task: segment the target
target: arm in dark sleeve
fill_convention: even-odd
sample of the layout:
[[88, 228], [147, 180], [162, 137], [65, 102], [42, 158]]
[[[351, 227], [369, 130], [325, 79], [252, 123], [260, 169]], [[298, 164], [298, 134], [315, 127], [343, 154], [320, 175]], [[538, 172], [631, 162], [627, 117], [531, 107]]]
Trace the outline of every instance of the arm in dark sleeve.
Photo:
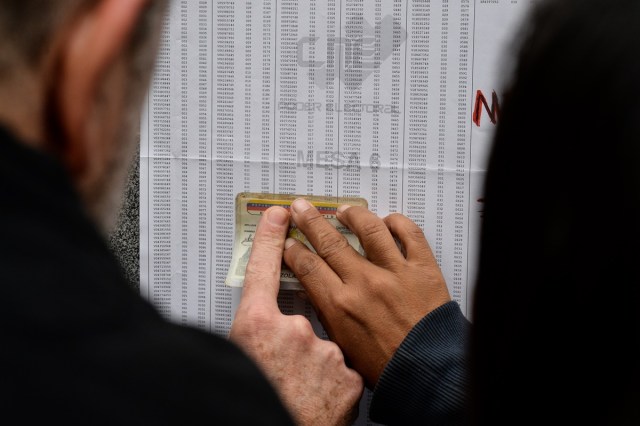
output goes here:
[[432, 424], [445, 425], [464, 424], [468, 417], [468, 396], [470, 384], [466, 347], [470, 324], [461, 311], [457, 302], [452, 301], [429, 313], [408, 334], [383, 372], [375, 388], [370, 413], [371, 420], [387, 424]]

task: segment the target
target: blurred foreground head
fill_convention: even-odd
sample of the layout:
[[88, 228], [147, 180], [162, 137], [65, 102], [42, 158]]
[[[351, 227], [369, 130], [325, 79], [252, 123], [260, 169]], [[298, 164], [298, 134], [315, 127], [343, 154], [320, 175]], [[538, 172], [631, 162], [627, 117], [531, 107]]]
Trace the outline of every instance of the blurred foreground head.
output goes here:
[[0, 0], [0, 123], [28, 145], [52, 154], [62, 162], [85, 203], [88, 210], [105, 232], [115, 220], [126, 175], [132, 159], [139, 110], [149, 82], [157, 47], [166, 0]]
[[640, 166], [640, 3], [636, 0], [558, 0], [541, 2], [526, 28], [510, 93], [506, 98], [488, 171], [479, 278], [474, 311], [475, 384], [478, 418], [484, 424], [640, 424]]

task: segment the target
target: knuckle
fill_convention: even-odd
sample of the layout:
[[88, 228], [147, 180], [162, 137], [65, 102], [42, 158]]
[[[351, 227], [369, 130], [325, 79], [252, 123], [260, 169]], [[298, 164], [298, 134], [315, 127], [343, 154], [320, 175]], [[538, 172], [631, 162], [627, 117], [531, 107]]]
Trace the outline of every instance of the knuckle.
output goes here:
[[245, 272], [245, 279], [250, 280], [260, 280], [279, 275], [279, 271], [281, 266], [280, 263], [268, 259], [262, 256], [253, 256], [248, 263]]
[[327, 343], [325, 351], [327, 359], [333, 363], [338, 364], [345, 364], [343, 353], [338, 346], [338, 345], [332, 342], [325, 342]]
[[409, 237], [415, 241], [420, 242], [426, 241], [426, 238], [424, 233], [422, 229], [418, 226], [414, 224], [411, 224], [414, 226], [408, 226], [407, 229], [407, 233]]
[[300, 315], [293, 315], [289, 317], [290, 325], [292, 331], [292, 335], [296, 338], [304, 340], [311, 338], [315, 335], [313, 331], [312, 327], [309, 321], [304, 316]]
[[332, 297], [332, 305], [337, 314], [345, 316], [344, 315], [348, 314], [355, 309], [357, 309], [357, 300], [351, 300], [354, 299], [345, 292], [341, 292], [343, 293], [338, 297]]
[[370, 221], [363, 223], [360, 227], [360, 234], [361, 239], [376, 240], [386, 235], [388, 231], [386, 227], [383, 222], [379, 220]]
[[298, 259], [294, 266], [295, 271], [298, 279], [303, 280], [307, 279], [311, 276], [315, 275], [319, 270], [321, 266], [321, 260], [314, 255], [310, 253]]
[[277, 251], [281, 250], [283, 246], [284, 236], [281, 236], [280, 233], [276, 232], [272, 230], [261, 231], [261, 233], [255, 237], [255, 241], [253, 243], [253, 248], [259, 248], [260, 251]]
[[344, 253], [345, 250], [349, 250], [350, 246], [348, 242], [341, 233], [340, 235], [337, 231], [334, 233], [329, 233], [322, 237], [316, 249], [325, 259], [330, 259], [340, 257], [340, 255]]
[[403, 221], [406, 217], [403, 215], [399, 213], [392, 213], [390, 214], [383, 220], [387, 223], [396, 223], [400, 221]]
[[347, 219], [350, 222], [357, 221], [357, 218], [363, 214], [364, 214], [370, 211], [369, 210], [361, 206], [352, 206], [342, 213], [343, 217]]
[[337, 232], [332, 232], [328, 233], [321, 238], [320, 242], [321, 248], [324, 248], [325, 250], [329, 250], [333, 249], [338, 250], [348, 246], [348, 242], [343, 235], [336, 231]]
[[360, 391], [364, 388], [364, 383], [363, 378], [355, 371], [349, 368], [348, 373], [348, 380], [352, 387], [353, 391], [353, 397], [357, 399], [360, 397]]
[[319, 213], [317, 209], [311, 208], [303, 213], [301, 216], [301, 220], [303, 224], [307, 225], [307, 227], [313, 228], [321, 224], [325, 220], [323, 216]]
[[400, 228], [404, 229], [407, 234], [412, 238], [421, 239], [426, 239], [423, 230], [413, 221], [409, 218], [399, 213], [393, 213], [386, 217], [384, 221], [387, 226], [396, 228], [396, 229]]

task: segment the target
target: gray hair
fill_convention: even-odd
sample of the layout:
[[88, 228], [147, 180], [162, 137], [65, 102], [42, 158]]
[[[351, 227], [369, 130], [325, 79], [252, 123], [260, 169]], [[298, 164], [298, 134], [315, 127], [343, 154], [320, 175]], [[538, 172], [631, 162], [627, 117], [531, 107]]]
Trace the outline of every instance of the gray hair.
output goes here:
[[[121, 202], [121, 194], [129, 164], [134, 160], [135, 132], [139, 122], [140, 107], [151, 76], [156, 55], [162, 21], [168, 0], [149, 0], [147, 7], [136, 26], [123, 54], [129, 68], [124, 100], [126, 107], [122, 112], [123, 118], [114, 141], [113, 158], [108, 159], [107, 170], [95, 185], [82, 194], [88, 210], [103, 230], [110, 229]], [[101, 0], [0, 0], [0, 84], [13, 84], [13, 79], [26, 73], [38, 74], [51, 51], [57, 34], [85, 12], [98, 5]], [[46, 137], [55, 151], [63, 136], [60, 132], [57, 105], [45, 99], [44, 117]], [[55, 90], [55, 82], [45, 82], [52, 86], [44, 90]], [[109, 90], [105, 86], [97, 90]]]
[[[0, 0], [0, 77], [27, 67], [34, 70], [39, 66], [51, 44], [52, 36], [55, 32], [60, 30], [62, 25], [84, 10], [95, 6], [101, 0]], [[150, 37], [150, 27], [153, 27], [164, 8], [168, 0], [151, 0], [142, 24], [137, 27], [130, 47], [132, 55], [142, 51], [142, 47]]]

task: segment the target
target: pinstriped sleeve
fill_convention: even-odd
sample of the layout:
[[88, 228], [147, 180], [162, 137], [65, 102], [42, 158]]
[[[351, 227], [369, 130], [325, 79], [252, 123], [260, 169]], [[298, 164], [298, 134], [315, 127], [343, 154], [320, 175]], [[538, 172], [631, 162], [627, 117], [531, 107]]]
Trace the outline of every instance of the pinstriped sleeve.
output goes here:
[[471, 325], [462, 313], [457, 302], [452, 301], [436, 309], [423, 318], [408, 334], [383, 372], [375, 388], [370, 413], [371, 420], [385, 424], [428, 424], [449, 425], [466, 424], [469, 410], [467, 400], [470, 386], [467, 348], [467, 343]]

